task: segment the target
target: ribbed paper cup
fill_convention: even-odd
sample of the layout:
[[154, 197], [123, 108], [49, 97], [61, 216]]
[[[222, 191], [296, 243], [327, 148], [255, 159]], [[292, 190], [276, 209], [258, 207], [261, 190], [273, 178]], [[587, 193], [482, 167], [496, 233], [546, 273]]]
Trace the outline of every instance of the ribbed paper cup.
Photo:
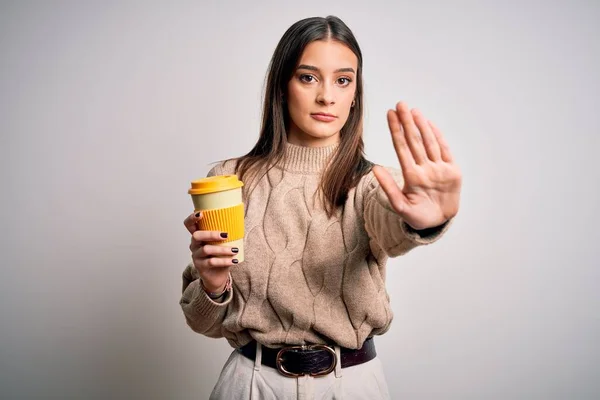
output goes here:
[[200, 179], [192, 182], [188, 193], [192, 196], [195, 212], [202, 211], [203, 217], [199, 223], [199, 229], [204, 230], [227, 232], [229, 237], [221, 241], [209, 242], [209, 244], [230, 247], [236, 247], [240, 250], [235, 257], [240, 262], [244, 261], [244, 248], [243, 244], [244, 234], [244, 206], [242, 200], [242, 191], [243, 183], [234, 175], [224, 175]]

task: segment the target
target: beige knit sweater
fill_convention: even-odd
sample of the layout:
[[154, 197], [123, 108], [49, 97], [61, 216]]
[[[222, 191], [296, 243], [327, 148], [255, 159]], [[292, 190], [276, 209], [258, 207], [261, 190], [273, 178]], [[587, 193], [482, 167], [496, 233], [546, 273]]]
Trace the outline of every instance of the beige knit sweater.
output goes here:
[[[245, 218], [245, 261], [231, 268], [233, 288], [223, 303], [213, 302], [199, 286], [199, 275], [191, 263], [183, 272], [183, 293], [180, 303], [189, 326], [195, 331], [210, 337], [225, 337], [232, 347], [240, 347], [254, 339], [266, 346], [275, 347], [287, 344], [322, 343], [335, 343], [347, 348], [360, 348], [367, 337], [384, 333], [389, 329], [393, 316], [385, 286], [385, 271], [388, 258], [404, 254], [415, 247], [435, 241], [449, 228], [449, 222], [426, 234], [412, 230], [392, 209], [386, 196], [372, 172], [364, 176], [358, 185], [350, 191], [346, 203], [336, 216], [329, 220], [321, 203], [314, 195], [318, 188], [321, 172], [338, 145], [318, 148], [312, 148], [287, 144], [286, 163], [274, 168], [262, 178], [249, 196], [244, 186]], [[234, 174], [234, 160], [214, 166], [209, 175]], [[387, 168], [401, 186], [402, 176], [399, 170]]]

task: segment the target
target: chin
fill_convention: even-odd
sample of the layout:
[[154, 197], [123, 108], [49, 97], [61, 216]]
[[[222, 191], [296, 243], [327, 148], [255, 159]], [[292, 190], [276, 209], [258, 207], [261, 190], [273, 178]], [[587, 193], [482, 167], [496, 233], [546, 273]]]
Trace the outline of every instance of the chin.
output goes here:
[[310, 136], [314, 138], [322, 139], [326, 139], [331, 137], [335, 135], [340, 129], [332, 127], [318, 127], [322, 129], [313, 129], [315, 128], [313, 127], [307, 127], [307, 129], [303, 132], [305, 132]]

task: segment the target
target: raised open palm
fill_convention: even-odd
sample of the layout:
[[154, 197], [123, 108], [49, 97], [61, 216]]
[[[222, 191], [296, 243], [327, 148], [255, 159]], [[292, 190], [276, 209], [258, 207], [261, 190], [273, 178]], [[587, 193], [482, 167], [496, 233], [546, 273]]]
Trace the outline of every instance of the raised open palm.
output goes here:
[[418, 230], [439, 226], [457, 214], [459, 207], [462, 176], [460, 170], [454, 161], [447, 143], [439, 129], [416, 109], [410, 110], [405, 103], [399, 102], [394, 110], [389, 110], [387, 116], [393, 143], [403, 173], [404, 185], [400, 188], [389, 173], [383, 167], [375, 166], [373, 171], [394, 209], [408, 225]]

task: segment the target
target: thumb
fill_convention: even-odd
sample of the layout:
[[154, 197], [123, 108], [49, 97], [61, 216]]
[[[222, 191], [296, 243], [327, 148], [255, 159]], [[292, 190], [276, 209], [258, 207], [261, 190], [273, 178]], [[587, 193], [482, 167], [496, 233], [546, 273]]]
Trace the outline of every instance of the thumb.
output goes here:
[[385, 168], [378, 166], [373, 166], [373, 172], [381, 187], [386, 194], [392, 207], [398, 214], [402, 215], [405, 211], [407, 202], [406, 197], [389, 172]]

